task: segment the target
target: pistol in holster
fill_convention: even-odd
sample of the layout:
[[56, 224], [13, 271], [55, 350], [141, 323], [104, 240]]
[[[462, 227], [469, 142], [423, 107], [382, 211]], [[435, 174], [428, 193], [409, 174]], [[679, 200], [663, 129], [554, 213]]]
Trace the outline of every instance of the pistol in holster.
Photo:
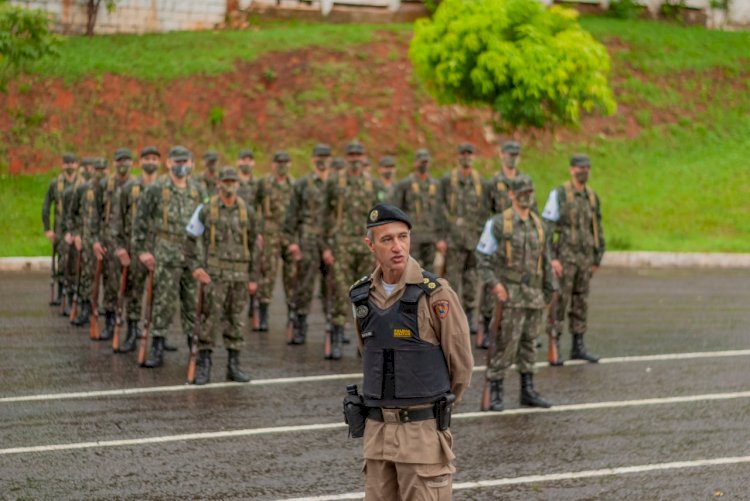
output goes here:
[[448, 393], [446, 396], [435, 402], [435, 410], [436, 424], [439, 431], [445, 431], [450, 427], [453, 403], [454, 403], [456, 398], [454, 394]]
[[347, 395], [343, 401], [343, 410], [345, 422], [349, 427], [349, 436], [353, 438], [359, 438], [363, 437], [368, 409], [365, 405], [361, 395], [357, 393], [357, 385], [347, 385]]

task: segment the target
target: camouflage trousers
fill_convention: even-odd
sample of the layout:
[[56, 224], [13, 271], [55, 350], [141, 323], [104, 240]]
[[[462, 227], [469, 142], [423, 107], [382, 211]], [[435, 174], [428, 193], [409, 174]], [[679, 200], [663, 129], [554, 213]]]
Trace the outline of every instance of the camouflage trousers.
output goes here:
[[196, 282], [191, 273], [190, 269], [182, 263], [175, 263], [160, 257], [157, 253], [153, 284], [153, 304], [152, 315], [153, 337], [166, 337], [167, 332], [171, 325], [174, 317], [176, 304], [179, 298], [181, 324], [183, 332], [187, 335], [192, 335], [192, 329], [195, 321], [196, 299]]
[[282, 261], [282, 270], [284, 291], [287, 304], [291, 300], [294, 287], [296, 267], [294, 262], [287, 249], [287, 244], [284, 239], [279, 236], [270, 236], [266, 235], [261, 255], [260, 274], [259, 272], [260, 280], [258, 286], [258, 296], [260, 304], [268, 304], [272, 301], [273, 290], [278, 272], [279, 265], [279, 261]]
[[333, 249], [335, 260], [333, 267], [334, 281], [334, 294], [332, 312], [332, 324], [336, 326], [344, 326], [352, 314], [351, 304], [349, 298], [349, 289], [354, 282], [373, 271], [374, 267], [374, 260], [371, 253], [363, 241], [359, 238], [337, 243]]
[[491, 359], [486, 374], [488, 380], [503, 380], [506, 369], [516, 362], [519, 373], [531, 373], [535, 371], [534, 365], [536, 360], [536, 339], [542, 327], [543, 309], [513, 308], [504, 308], [500, 331], [495, 335], [495, 352]]
[[436, 249], [434, 240], [430, 240], [418, 241], [412, 240], [411, 249], [410, 253], [419, 263], [422, 268], [430, 272], [434, 272], [434, 265]]
[[297, 286], [294, 292], [294, 304], [296, 312], [301, 315], [309, 315], [315, 288], [316, 278], [320, 277], [320, 294], [322, 298], [324, 313], [328, 316], [329, 314], [330, 298], [333, 294], [333, 277], [331, 272], [327, 266], [322, 262], [322, 250], [320, 244], [317, 242], [304, 242], [300, 245], [303, 257], [299, 264], [299, 276], [297, 280]]
[[581, 260], [577, 262], [563, 262], [563, 275], [560, 280], [560, 300], [557, 311], [556, 327], [559, 333], [563, 333], [566, 310], [568, 314], [570, 334], [585, 334], [587, 327], [587, 318], [588, 296], [590, 288], [591, 272], [592, 263], [587, 260]]
[[464, 249], [459, 246], [449, 244], [448, 250], [445, 258], [446, 264], [446, 272], [445, 277], [451, 286], [461, 298], [462, 302], [462, 306], [467, 313], [474, 310], [477, 305], [477, 294], [479, 283], [476, 257], [473, 249]]
[[61, 237], [55, 244], [57, 264], [57, 273], [56, 277], [58, 281], [62, 282], [66, 290], [70, 291], [75, 282], [76, 276], [76, 267], [77, 251], [74, 245], [68, 245]]
[[92, 295], [92, 288], [96, 266], [96, 258], [93, 251], [92, 242], [82, 241], [81, 260], [81, 272], [80, 283], [78, 286], [79, 296], [80, 300], [90, 300]]
[[128, 279], [125, 293], [127, 314], [126, 316], [129, 321], [139, 321], [141, 317], [143, 300], [144, 287], [147, 275], [147, 270], [143, 264], [138, 260], [137, 256], [131, 255], [131, 261], [128, 272]]
[[118, 293], [122, 267], [119, 259], [114, 254], [115, 246], [105, 241], [102, 245], [107, 249], [107, 253], [104, 257], [103, 268], [103, 306], [105, 311], [112, 312], [116, 310]]
[[480, 303], [480, 311], [482, 316], [487, 318], [491, 318], [493, 314], [496, 302], [495, 295], [491, 291], [489, 287], [483, 284], [482, 289], [482, 293]]
[[203, 286], [204, 294], [203, 312], [205, 316], [203, 325], [199, 336], [199, 350], [212, 350], [217, 341], [219, 334], [223, 335], [224, 348], [240, 351], [243, 345], [244, 339], [243, 335], [244, 319], [243, 311], [248, 303], [247, 281], [232, 281], [220, 280], [212, 276], [212, 282]]

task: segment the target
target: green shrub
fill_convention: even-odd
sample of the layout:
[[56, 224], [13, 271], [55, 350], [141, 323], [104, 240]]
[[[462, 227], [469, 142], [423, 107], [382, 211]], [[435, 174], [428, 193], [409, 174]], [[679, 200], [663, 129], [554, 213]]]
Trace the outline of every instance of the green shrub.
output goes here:
[[606, 48], [578, 25], [578, 14], [572, 10], [555, 6], [548, 9], [535, 0], [444, 0], [431, 20], [421, 19], [415, 23], [415, 34], [410, 46], [410, 56], [417, 75], [439, 102], [490, 106], [498, 113], [500, 126], [543, 126], [549, 123], [578, 124], [582, 110], [588, 112], [598, 109], [613, 115], [616, 107], [608, 81], [610, 61]]
[[641, 12], [641, 6], [634, 0], [611, 0], [606, 14], [612, 17], [620, 19], [635, 19], [639, 17]]

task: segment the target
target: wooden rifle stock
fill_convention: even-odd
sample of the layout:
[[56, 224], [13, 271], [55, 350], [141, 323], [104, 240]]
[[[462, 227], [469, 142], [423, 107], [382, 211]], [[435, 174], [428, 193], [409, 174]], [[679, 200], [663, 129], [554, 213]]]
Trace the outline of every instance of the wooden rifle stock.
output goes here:
[[287, 344], [292, 344], [294, 335], [295, 319], [291, 316], [296, 315], [296, 302], [297, 290], [300, 284], [299, 282], [300, 266], [301, 260], [295, 260], [294, 269], [294, 278], [291, 290], [292, 299], [290, 303], [288, 319], [286, 329], [286, 336]]
[[557, 310], [559, 306], [559, 302], [560, 296], [559, 292], [555, 291], [550, 302], [546, 329], [548, 336], [548, 350], [547, 359], [550, 366], [558, 366], [563, 364], [560, 359], [557, 347], [557, 341], [558, 337], [557, 328]]
[[55, 305], [55, 284], [57, 276], [56, 255], [55, 244], [53, 241], [52, 245], [51, 266], [50, 296], [49, 305]]
[[120, 284], [118, 292], [116, 315], [113, 338], [112, 339], [112, 346], [113, 352], [118, 352], [120, 345], [120, 330], [123, 323], [124, 302], [127, 285], [127, 281], [129, 266], [123, 266], [121, 271]]
[[[505, 303], [497, 300], [495, 309], [490, 324], [488, 335], [490, 336], [490, 343], [486, 357], [486, 370], [489, 370], [491, 363], [496, 351], [496, 339], [500, 329], [503, 316]], [[480, 409], [483, 411], [489, 410], [490, 406], [491, 395], [490, 380], [485, 376]]]
[[69, 320], [72, 322], [77, 317], [78, 311], [78, 306], [80, 290], [81, 272], [81, 251], [77, 251], [76, 268], [76, 285], [73, 297], [73, 301], [69, 317]]
[[146, 287], [146, 305], [144, 317], [144, 324], [141, 332], [139, 349], [138, 354], [138, 364], [143, 365], [146, 359], [147, 348], [149, 333], [151, 327], [152, 317], [153, 295], [153, 282], [154, 272], [150, 270], [148, 272]]
[[190, 345], [190, 352], [187, 370], [187, 383], [192, 385], [195, 381], [197, 353], [198, 349], [199, 337], [202, 328], [204, 293], [204, 284], [199, 282], [198, 286], [198, 290], [195, 322]]
[[94, 281], [92, 289], [90, 325], [90, 339], [95, 340], [100, 340], [100, 335], [98, 321], [98, 307], [99, 289], [103, 266], [103, 259], [97, 259], [96, 269], [94, 277]]

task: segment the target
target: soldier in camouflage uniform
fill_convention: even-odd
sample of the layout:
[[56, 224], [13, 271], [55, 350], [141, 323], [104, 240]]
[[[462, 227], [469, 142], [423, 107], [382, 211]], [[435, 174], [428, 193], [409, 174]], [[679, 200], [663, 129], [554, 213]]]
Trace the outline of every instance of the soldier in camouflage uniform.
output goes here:
[[179, 298], [182, 330], [190, 338], [195, 319], [195, 300], [196, 284], [184, 256], [185, 229], [192, 215], [201, 202], [201, 195], [196, 185], [189, 182], [188, 176], [193, 155], [184, 147], [176, 145], [170, 149], [167, 161], [168, 175], [148, 187], [139, 203], [133, 231], [134, 253], [138, 255], [140, 262], [149, 270], [154, 271], [153, 289], [152, 332], [153, 337], [150, 357], [142, 366], [149, 368], [160, 367], [163, 363], [163, 354], [167, 332], [173, 321], [175, 305]]
[[601, 213], [599, 197], [587, 185], [591, 164], [588, 156], [584, 154], [576, 154], [571, 158], [570, 165], [571, 180], [556, 188], [551, 192], [542, 214], [546, 229], [547, 237], [551, 242], [552, 266], [556, 275], [560, 281], [560, 300], [557, 310], [557, 320], [558, 344], [563, 328], [566, 311], [569, 319], [569, 330], [573, 338], [572, 342], [571, 359], [582, 359], [593, 363], [598, 362], [598, 357], [586, 351], [583, 340], [587, 325], [587, 305], [591, 277], [597, 271], [605, 251], [605, 241], [601, 223]]
[[91, 307], [92, 288], [96, 263], [93, 245], [97, 238], [95, 232], [99, 230], [98, 219], [103, 210], [103, 186], [106, 175], [107, 161], [103, 158], [94, 158], [86, 169], [93, 168], [93, 174], [87, 182], [80, 185], [71, 201], [70, 220], [68, 225], [74, 238], [75, 246], [81, 256], [81, 277], [78, 286], [80, 308], [78, 317], [72, 321], [73, 325], [84, 326], [90, 322], [89, 318], [92, 312]]
[[113, 337], [116, 318], [117, 299], [121, 270], [121, 261], [115, 254], [117, 244], [111, 229], [113, 225], [113, 215], [116, 211], [121, 187], [133, 179], [130, 173], [132, 166], [132, 154], [128, 148], [119, 148], [114, 155], [116, 171], [102, 181], [102, 202], [100, 215], [94, 223], [96, 227], [93, 232], [94, 236], [94, 252], [97, 259], [102, 261], [103, 292], [103, 305], [105, 312], [105, 328], [98, 340], [109, 340]]
[[[69, 207], [70, 193], [74, 190], [77, 180], [78, 162], [76, 156], [71, 153], [65, 153], [62, 158], [62, 172], [50, 183], [43, 202], [42, 211], [42, 219], [45, 237], [52, 243], [57, 263], [57, 275], [53, 278], [57, 283], [57, 297], [49, 304], [59, 305], [65, 300], [65, 311], [70, 303], [66, 301], [66, 295], [72, 300], [72, 276], [75, 271], [75, 256], [71, 257], [73, 246], [72, 238], [65, 224], [65, 214]], [[50, 211], [51, 207], [54, 220], [54, 228], [50, 224]]]
[[291, 344], [305, 344], [307, 329], [307, 318], [312, 300], [316, 275], [320, 275], [324, 312], [329, 319], [330, 294], [332, 295], [332, 274], [330, 268], [321, 260], [324, 248], [323, 230], [320, 223], [324, 216], [326, 185], [329, 173], [331, 150], [328, 145], [320, 144], [314, 147], [312, 157], [313, 172], [309, 175], [301, 178], [295, 183], [284, 227], [285, 238], [290, 244], [287, 250], [298, 263], [299, 274], [293, 302], [296, 313], [294, 324], [294, 334]]
[[[204, 292], [203, 312], [205, 319], [199, 338], [195, 385], [204, 385], [210, 381], [211, 355], [219, 333], [223, 333], [224, 345], [228, 352], [227, 381], [250, 382], [250, 376], [239, 368], [239, 355], [243, 342], [243, 312], [250, 294], [254, 294], [257, 287], [255, 280], [252, 254], [256, 223], [254, 211], [237, 194], [239, 187], [239, 178], [235, 169], [231, 167], [224, 167], [219, 175], [218, 194], [213, 196], [207, 205], [201, 205], [196, 211], [187, 228], [188, 237], [185, 246], [186, 260], [194, 278], [203, 284]], [[202, 243], [200, 253], [198, 243], [199, 239]]]
[[444, 234], [441, 239], [448, 244], [437, 249], [446, 256], [446, 278], [451, 285], [462, 296], [462, 304], [468, 319], [471, 332], [476, 334], [476, 326], [474, 322], [474, 311], [477, 305], [477, 290], [479, 286], [476, 267], [475, 249], [484, 224], [488, 217], [486, 187], [478, 172], [473, 167], [475, 148], [470, 144], [463, 144], [458, 147], [459, 165], [440, 180], [440, 197], [445, 221]]
[[479, 270], [483, 282], [500, 302], [505, 303], [500, 330], [494, 333], [496, 350], [490, 361], [486, 376], [491, 384], [490, 410], [503, 411], [503, 382], [505, 371], [515, 362], [521, 377], [520, 405], [547, 408], [551, 405], [534, 390], [533, 381], [534, 366], [536, 358], [536, 338], [542, 328], [544, 306], [558, 287], [551, 268], [549, 253], [541, 219], [538, 215], [530, 210], [533, 200], [533, 183], [528, 176], [519, 173], [510, 182], [510, 196], [512, 207], [488, 220], [476, 250]]
[[342, 157], [333, 157], [332, 161], [331, 162], [331, 167], [333, 172], [336, 173], [340, 172], [345, 166], [345, 163]]
[[416, 151], [414, 163], [415, 171], [397, 185], [395, 189], [393, 203], [409, 215], [413, 223], [413, 228], [411, 236], [412, 250], [412, 255], [424, 269], [431, 271], [433, 267], [438, 236], [443, 234], [441, 212], [442, 208], [439, 202], [439, 182], [429, 175], [430, 155], [426, 149], [420, 149]]
[[134, 351], [136, 347], [136, 341], [140, 334], [138, 323], [141, 317], [143, 293], [146, 276], [146, 269], [139, 260], [131, 260], [131, 255], [133, 248], [133, 231], [139, 202], [147, 187], [153, 184], [157, 179], [161, 159], [159, 150], [153, 146], [145, 146], [140, 153], [140, 166], [143, 172], [140, 176], [129, 181], [120, 190], [110, 227], [111, 239], [116, 245], [115, 255], [120, 262], [121, 266], [128, 266], [128, 275], [125, 296], [126, 300], [127, 334], [125, 339], [118, 349], [117, 353], [126, 353]]
[[289, 177], [288, 172], [291, 160], [287, 152], [279, 151], [274, 154], [272, 172], [258, 181], [255, 199], [255, 207], [261, 221], [261, 232], [263, 236], [263, 247], [261, 253], [258, 294], [260, 319], [259, 331], [268, 331], [268, 310], [278, 272], [279, 260], [282, 261], [283, 286], [288, 310], [288, 318], [293, 319], [296, 315], [291, 304], [296, 272], [296, 267], [288, 248], [289, 244], [284, 237], [283, 228], [293, 189], [293, 180]]
[[330, 358], [336, 360], [341, 358], [342, 354], [341, 346], [344, 341], [344, 329], [346, 320], [351, 314], [348, 293], [350, 284], [372, 271], [374, 266], [372, 256], [362, 237], [362, 221], [366, 221], [371, 207], [377, 204], [377, 193], [381, 189], [379, 181], [373, 179], [363, 170], [364, 148], [359, 142], [352, 142], [346, 147], [347, 167], [329, 178], [326, 185], [324, 231], [326, 242], [323, 258], [326, 265], [333, 266], [334, 280], [334, 294], [332, 314], [331, 351]]
[[391, 204], [393, 199], [394, 194], [396, 187], [396, 164], [395, 159], [391, 156], [384, 156], [380, 158], [378, 170], [381, 187], [378, 193], [378, 200], [382, 203]]
[[[236, 163], [240, 186], [239, 187], [238, 196], [244, 200], [248, 206], [254, 207], [255, 202], [256, 182], [253, 178], [253, 169], [255, 165], [254, 153], [249, 149], [244, 149], [239, 151]], [[249, 298], [248, 317], [252, 317], [256, 309], [256, 300], [257, 293]], [[256, 247], [261, 243], [262, 239], [259, 234], [259, 238], [257, 239], [255, 252], [259, 255], [260, 249]]]
[[205, 172], [200, 176], [199, 181], [201, 188], [207, 197], [213, 197], [217, 192], [217, 172], [219, 156], [215, 151], [208, 151], [203, 155], [203, 159], [205, 168]]

